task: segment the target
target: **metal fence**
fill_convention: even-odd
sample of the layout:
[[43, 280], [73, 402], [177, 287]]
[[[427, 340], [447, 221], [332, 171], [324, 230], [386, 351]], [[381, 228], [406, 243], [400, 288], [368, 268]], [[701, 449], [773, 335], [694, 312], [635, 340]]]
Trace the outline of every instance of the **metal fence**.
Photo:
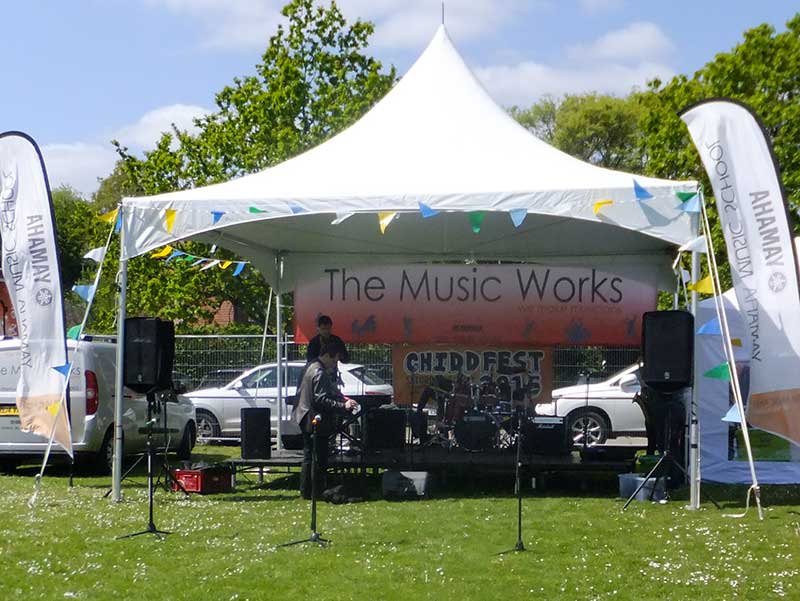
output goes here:
[[[235, 375], [259, 364], [276, 361], [276, 336], [269, 336], [265, 339], [260, 335], [180, 335], [176, 337], [175, 360], [175, 370], [178, 378], [191, 390], [212, 379], [218, 383], [232, 380]], [[639, 357], [639, 347], [586, 347], [558, 346], [553, 349], [553, 388], [585, 382], [581, 375], [588, 370], [593, 370], [592, 381], [598, 381], [634, 363]], [[389, 383], [393, 382], [391, 350], [391, 345], [367, 345], [349, 344], [350, 361], [371, 367]], [[285, 355], [288, 360], [304, 361], [306, 346], [290, 341], [285, 344]], [[600, 368], [605, 359], [605, 368]]]

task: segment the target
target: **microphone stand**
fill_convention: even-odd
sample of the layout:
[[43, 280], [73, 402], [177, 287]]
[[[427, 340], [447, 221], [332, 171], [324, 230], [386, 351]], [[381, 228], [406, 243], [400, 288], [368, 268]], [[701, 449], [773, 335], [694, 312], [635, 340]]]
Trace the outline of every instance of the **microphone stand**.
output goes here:
[[[521, 481], [522, 455], [521, 451], [522, 447], [523, 429], [522, 425], [523, 421], [523, 416], [518, 407], [517, 412], [517, 428], [515, 480], [515, 491], [517, 496], [518, 516], [518, 536], [515, 548], [501, 552], [497, 555], [502, 555], [514, 552], [521, 552], [526, 551], [522, 537], [522, 486]], [[527, 397], [526, 395], [525, 410], [527, 416]]]
[[310, 536], [304, 539], [293, 541], [279, 545], [279, 547], [286, 547], [306, 543], [316, 543], [323, 547], [332, 541], [321, 537], [317, 530], [317, 517], [316, 513], [317, 495], [318, 484], [317, 479], [317, 453], [318, 447], [317, 426], [322, 420], [321, 415], [317, 414], [312, 420], [312, 472], [311, 477], [312, 481], [311, 500], [311, 522], [310, 526], [311, 532]]

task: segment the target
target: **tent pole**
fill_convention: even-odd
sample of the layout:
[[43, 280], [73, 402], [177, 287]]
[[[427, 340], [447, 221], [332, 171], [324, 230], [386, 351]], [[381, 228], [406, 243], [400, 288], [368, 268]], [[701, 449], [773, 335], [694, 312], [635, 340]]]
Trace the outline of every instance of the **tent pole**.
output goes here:
[[278, 261], [277, 288], [275, 292], [276, 302], [276, 339], [277, 381], [277, 437], [276, 446], [277, 450], [282, 450], [283, 446], [282, 441], [283, 399], [283, 350], [282, 346], [283, 336], [281, 291], [282, 286], [283, 260], [282, 255], [278, 255]]
[[115, 502], [122, 502], [121, 485], [123, 441], [123, 406], [124, 388], [123, 377], [124, 355], [124, 344], [126, 309], [127, 283], [127, 260], [123, 258], [125, 243], [126, 227], [123, 213], [124, 207], [119, 205], [119, 217], [121, 224], [119, 240], [120, 244], [119, 270], [117, 279], [118, 291], [117, 332], [114, 416], [114, 443], [112, 473], [112, 497]]
[[[695, 510], [700, 509], [700, 485], [699, 436], [697, 406], [698, 374], [695, 368], [691, 397], [688, 408], [689, 426], [689, 462], [690, 494], [688, 509]], [[691, 280], [694, 284], [698, 281], [700, 273], [700, 258], [698, 252], [693, 251], [691, 257]], [[690, 296], [691, 312], [696, 318], [698, 311], [698, 293], [693, 289]]]

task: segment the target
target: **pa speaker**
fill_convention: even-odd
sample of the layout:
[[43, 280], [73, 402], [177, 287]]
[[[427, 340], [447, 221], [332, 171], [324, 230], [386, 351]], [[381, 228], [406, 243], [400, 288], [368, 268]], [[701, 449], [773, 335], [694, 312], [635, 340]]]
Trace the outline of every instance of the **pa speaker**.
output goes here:
[[172, 387], [172, 374], [174, 359], [174, 325], [172, 321], [163, 321], [157, 318], [134, 317], [125, 319], [124, 351], [124, 385], [139, 393], [146, 393], [158, 390], [164, 390]]
[[672, 310], [648, 312], [643, 314], [642, 331], [642, 351], [643, 365], [641, 369], [641, 380], [655, 390], [668, 392], [691, 386], [693, 381], [694, 321], [693, 315], [686, 311]]
[[367, 411], [365, 421], [364, 446], [369, 451], [395, 449], [403, 449], [405, 445], [406, 413], [399, 409], [375, 409]]
[[242, 408], [240, 412], [241, 420], [241, 453], [242, 459], [269, 459], [271, 455], [271, 414], [269, 408]]

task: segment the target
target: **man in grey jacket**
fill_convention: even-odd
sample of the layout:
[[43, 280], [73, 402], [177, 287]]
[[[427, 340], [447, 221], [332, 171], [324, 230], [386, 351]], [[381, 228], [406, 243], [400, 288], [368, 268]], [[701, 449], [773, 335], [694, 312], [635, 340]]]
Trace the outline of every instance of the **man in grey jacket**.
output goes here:
[[310, 500], [312, 483], [311, 472], [315, 425], [316, 420], [317, 482], [318, 491], [325, 488], [324, 481], [328, 462], [329, 438], [335, 429], [335, 418], [337, 413], [345, 413], [358, 407], [356, 402], [343, 396], [336, 386], [335, 375], [339, 357], [342, 352], [341, 344], [334, 341], [324, 341], [321, 345], [319, 356], [308, 364], [299, 386], [296, 403], [293, 410], [292, 417], [299, 426], [303, 434], [304, 452], [302, 465], [300, 490], [303, 497]]

